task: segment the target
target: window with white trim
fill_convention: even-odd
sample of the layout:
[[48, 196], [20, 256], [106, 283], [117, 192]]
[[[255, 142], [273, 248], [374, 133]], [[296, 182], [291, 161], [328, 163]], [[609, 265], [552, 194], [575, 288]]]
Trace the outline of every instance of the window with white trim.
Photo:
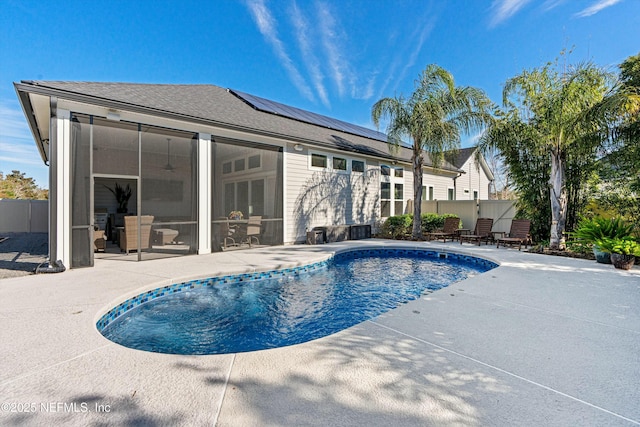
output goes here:
[[380, 165], [380, 189], [381, 211], [381, 217], [387, 217], [396, 215], [400, 215], [404, 213], [404, 180], [403, 176], [404, 170], [402, 167], [393, 167], [386, 165]]
[[346, 172], [347, 170], [347, 160], [344, 158], [342, 158], [334, 156], [332, 160], [332, 162], [333, 170], [338, 171], [342, 171]]
[[366, 170], [366, 165], [365, 161], [353, 159], [338, 155], [327, 154], [315, 152], [310, 153], [309, 169], [319, 169], [343, 173], [349, 173], [351, 172], [362, 173]]
[[422, 189], [422, 200], [425, 201], [429, 200], [430, 201], [434, 200], [434, 187], [432, 186], [423, 186]]
[[311, 167], [318, 168], [326, 169], [328, 164], [328, 159], [326, 155], [315, 153], [311, 153]]
[[381, 182], [381, 217], [387, 217], [391, 216], [391, 183], [387, 182]]
[[365, 163], [364, 161], [356, 160], [352, 160], [351, 163], [351, 171], [357, 173], [363, 173], [365, 169]]
[[241, 157], [233, 158], [222, 163], [222, 171], [223, 175], [245, 174], [257, 171], [262, 169], [261, 153], [254, 155], [245, 155]]

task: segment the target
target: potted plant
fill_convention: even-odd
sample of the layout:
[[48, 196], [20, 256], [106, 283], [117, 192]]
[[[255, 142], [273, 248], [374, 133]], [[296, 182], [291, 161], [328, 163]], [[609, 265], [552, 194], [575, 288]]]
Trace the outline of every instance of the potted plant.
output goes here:
[[128, 213], [128, 202], [132, 194], [132, 191], [128, 183], [126, 188], [121, 186], [117, 183], [115, 185], [115, 189], [110, 188], [105, 186], [107, 189], [113, 193], [116, 199], [118, 204], [117, 213]]
[[228, 218], [231, 220], [242, 220], [243, 218], [243, 213], [240, 211], [235, 210], [230, 212]]
[[631, 237], [626, 237], [622, 238], [604, 238], [596, 243], [604, 251], [610, 254], [611, 261], [615, 267], [620, 269], [629, 270], [634, 264], [636, 256], [640, 257], [640, 245]]
[[598, 242], [604, 239], [608, 239], [625, 238], [631, 236], [634, 225], [626, 225], [621, 218], [615, 218], [607, 219], [600, 217], [596, 217], [592, 219], [582, 219], [578, 224], [578, 226], [573, 235], [583, 243], [591, 245], [597, 262], [611, 264], [610, 254], [600, 249]]

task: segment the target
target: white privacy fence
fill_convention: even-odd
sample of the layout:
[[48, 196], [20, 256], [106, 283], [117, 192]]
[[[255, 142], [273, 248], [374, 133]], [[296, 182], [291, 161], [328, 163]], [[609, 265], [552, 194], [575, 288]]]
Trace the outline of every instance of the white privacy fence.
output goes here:
[[0, 199], [0, 233], [5, 232], [11, 232], [44, 233], [48, 232], [48, 200], [28, 200]]
[[423, 201], [421, 206], [423, 213], [432, 213], [443, 214], [447, 213], [456, 215], [462, 220], [462, 228], [473, 229], [478, 218], [494, 218], [492, 231], [502, 231], [507, 232], [510, 230], [511, 222], [515, 216], [516, 211], [515, 204], [515, 200], [463, 200], [459, 201]]

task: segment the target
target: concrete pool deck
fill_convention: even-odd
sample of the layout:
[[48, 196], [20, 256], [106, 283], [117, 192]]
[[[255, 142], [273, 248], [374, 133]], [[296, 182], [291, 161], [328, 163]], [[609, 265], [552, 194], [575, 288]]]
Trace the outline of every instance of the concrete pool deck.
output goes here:
[[[569, 426], [640, 425], [640, 268], [624, 271], [589, 261], [532, 254], [490, 246], [369, 240], [313, 246], [284, 246], [142, 262], [99, 260], [93, 269], [79, 269], [57, 274], [0, 279], [0, 425], [83, 425], [355, 426], [494, 425]], [[369, 321], [324, 338], [285, 348], [227, 355], [187, 356], [157, 354], [128, 349], [106, 340], [94, 327], [98, 317], [116, 304], [141, 291], [197, 277], [302, 265], [325, 258], [338, 248], [386, 245], [443, 249], [489, 258], [502, 266], [427, 295]]]

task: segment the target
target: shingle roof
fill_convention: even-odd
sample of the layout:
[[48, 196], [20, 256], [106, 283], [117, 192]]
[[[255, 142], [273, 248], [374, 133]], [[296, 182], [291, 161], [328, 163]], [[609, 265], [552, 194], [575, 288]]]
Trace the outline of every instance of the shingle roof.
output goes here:
[[[295, 141], [302, 141], [321, 146], [386, 158], [410, 162], [412, 152], [404, 146], [397, 153], [391, 154], [386, 142], [319, 126], [256, 110], [226, 89], [212, 85], [152, 84], [96, 82], [36, 81], [23, 81], [22, 84], [56, 92], [57, 96], [97, 103], [104, 102], [121, 104], [124, 110], [127, 106], [142, 108], [151, 113], [177, 115], [186, 120], [192, 120], [255, 133], [263, 133]], [[440, 169], [457, 170], [455, 166], [445, 162]], [[430, 160], [426, 154], [425, 166], [431, 166]]]
[[468, 159], [475, 153], [476, 149], [475, 147], [470, 147], [468, 148], [464, 148], [457, 150], [455, 158], [451, 161], [456, 168], [461, 168]]

